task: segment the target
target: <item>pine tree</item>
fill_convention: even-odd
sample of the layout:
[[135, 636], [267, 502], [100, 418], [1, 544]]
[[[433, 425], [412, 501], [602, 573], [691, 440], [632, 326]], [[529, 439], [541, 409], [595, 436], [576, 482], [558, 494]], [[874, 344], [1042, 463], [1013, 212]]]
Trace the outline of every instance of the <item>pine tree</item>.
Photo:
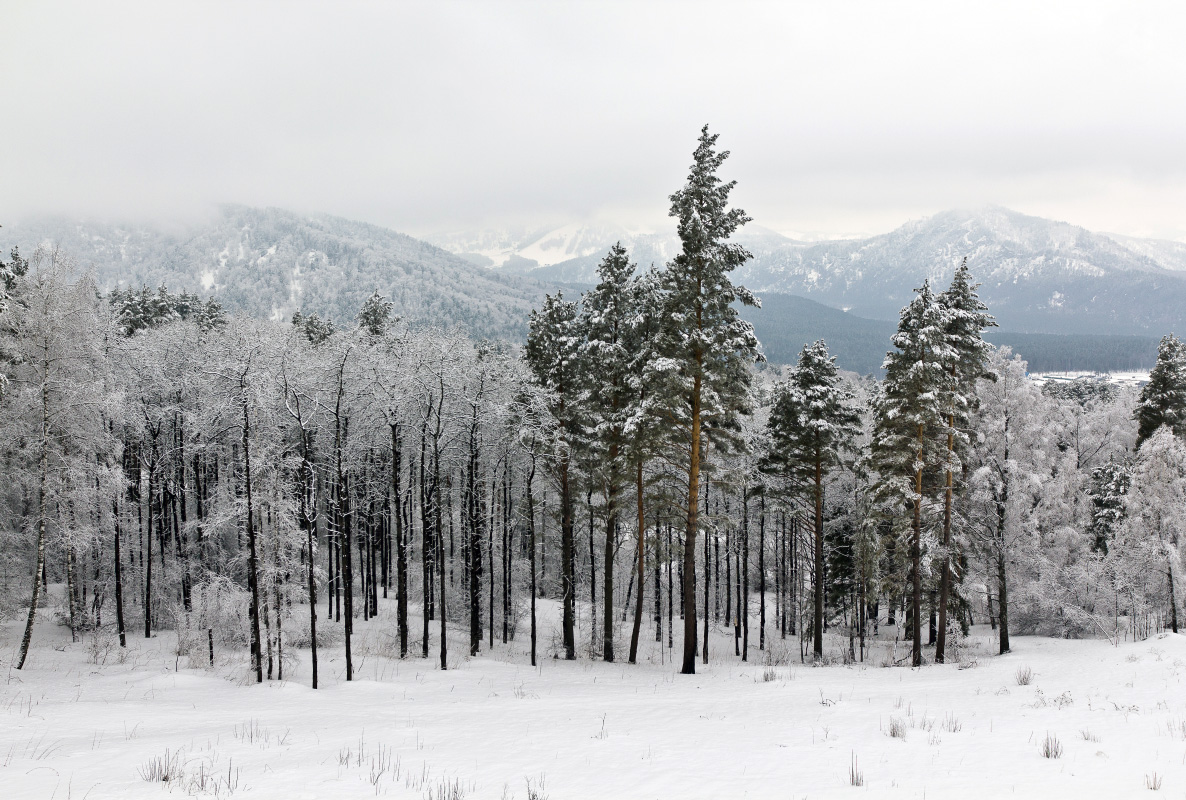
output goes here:
[[879, 399], [873, 446], [873, 461], [880, 478], [876, 493], [881, 505], [893, 513], [905, 505], [911, 509], [909, 552], [911, 564], [911, 586], [912, 664], [919, 667], [922, 662], [921, 639], [921, 547], [925, 496], [924, 472], [946, 460], [945, 443], [938, 438], [947, 432], [948, 394], [951, 390], [954, 350], [948, 342], [949, 314], [930, 289], [929, 282], [924, 282], [914, 298], [901, 312], [898, 330], [891, 340], [897, 350], [888, 352], [883, 366], [886, 370], [883, 393]]
[[824, 566], [824, 481], [831, 471], [842, 463], [842, 458], [859, 432], [860, 417], [855, 407], [853, 395], [841, 385], [834, 358], [829, 355], [825, 342], [821, 340], [803, 347], [796, 366], [778, 390], [768, 423], [771, 446], [766, 461], [768, 471], [779, 472], [797, 485], [809, 487], [813, 507], [814, 605], [813, 628], [813, 657], [818, 660], [823, 658], [823, 631], [825, 607]]
[[560, 426], [562, 440], [559, 455], [553, 466], [555, 480], [560, 494], [561, 517], [562, 634], [566, 660], [576, 659], [575, 636], [575, 558], [572, 456], [581, 433], [578, 399], [580, 380], [580, 335], [576, 304], [564, 301], [561, 293], [546, 296], [542, 309], [530, 312], [530, 326], [524, 356], [537, 384], [550, 394], [549, 410]]
[[[637, 553], [639, 584], [629, 654], [630, 663], [636, 663], [643, 610], [646, 561], [646, 483], [644, 477], [647, 462], [660, 452], [666, 433], [664, 426], [655, 424], [660, 407], [655, 387], [656, 345], [662, 331], [662, 300], [659, 272], [653, 268], [632, 283], [634, 313], [626, 332], [626, 351], [630, 355], [628, 369], [629, 399], [625, 416], [624, 436], [629, 459], [634, 469], [636, 501]], [[655, 536], [655, 563], [658, 570], [658, 531]], [[656, 605], [660, 602], [658, 587], [656, 582]]]
[[747, 290], [732, 283], [730, 273], [753, 256], [742, 246], [729, 240], [737, 229], [750, 220], [741, 209], [729, 209], [727, 200], [736, 182], [722, 182], [716, 173], [730, 153], [714, 149], [718, 137], [703, 126], [686, 185], [671, 196], [671, 216], [677, 217], [682, 250], [663, 270], [662, 283], [665, 294], [665, 324], [660, 347], [665, 386], [660, 393], [669, 423], [678, 436], [680, 456], [686, 477], [683, 591], [685, 632], [682, 673], [694, 675], [697, 647], [695, 584], [695, 548], [699, 527], [700, 475], [705, 436], [728, 444], [739, 413], [746, 410], [750, 380], [749, 365], [759, 358], [758, 344], [751, 325], [739, 318], [734, 302], [758, 306], [758, 300]]
[[960, 454], [967, 447], [969, 414], [976, 406], [976, 381], [981, 378], [992, 379], [993, 375], [986, 367], [991, 346], [981, 338], [983, 329], [997, 325], [976, 293], [978, 286], [972, 282], [965, 257], [957, 269], [949, 288], [938, 297], [947, 314], [946, 340], [954, 352], [950, 367], [951, 384], [946, 397], [947, 409], [946, 453], [940, 587], [935, 658], [936, 663], [945, 663], [947, 612], [952, 589], [951, 542], [954, 483], [954, 475], [960, 467]]
[[1176, 436], [1186, 436], [1186, 344], [1171, 333], [1161, 339], [1156, 364], [1150, 373], [1149, 380], [1142, 388], [1135, 416], [1138, 423], [1137, 444], [1138, 449], [1161, 425], [1169, 426]]
[[599, 284], [583, 296], [580, 324], [584, 337], [581, 353], [581, 402], [588, 420], [587, 435], [593, 461], [594, 480], [600, 487], [604, 498], [605, 518], [602, 648], [604, 661], [614, 662], [613, 571], [622, 492], [629, 466], [625, 456], [625, 427], [633, 394], [631, 384], [631, 354], [628, 349], [630, 326], [637, 315], [632, 277], [635, 269], [622, 245], [617, 242], [598, 266]]

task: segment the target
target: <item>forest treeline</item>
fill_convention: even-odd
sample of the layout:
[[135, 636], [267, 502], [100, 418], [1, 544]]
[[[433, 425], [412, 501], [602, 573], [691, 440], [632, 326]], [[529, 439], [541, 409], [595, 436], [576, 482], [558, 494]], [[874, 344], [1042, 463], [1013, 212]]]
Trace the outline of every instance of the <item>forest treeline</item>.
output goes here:
[[[574, 301], [556, 293], [530, 314], [525, 347], [472, 339], [462, 331], [404, 324], [376, 292], [347, 327], [304, 312], [283, 323], [227, 315], [217, 302], [161, 288], [100, 294], [62, 251], [41, 247], [26, 261], [15, 250], [1, 271], [4, 392], [3, 582], [0, 612], [26, 616], [17, 668], [27, 660], [37, 608], [52, 606], [69, 631], [119, 641], [169, 628], [192, 666], [213, 663], [216, 650], [246, 652], [254, 679], [283, 678], [292, 648], [308, 648], [316, 687], [319, 648], [342, 648], [347, 681], [354, 677], [354, 621], [389, 616], [398, 657], [432, 658], [449, 668], [449, 642], [465, 641], [470, 656], [528, 636], [532, 665], [543, 656], [636, 661], [644, 634], [674, 650], [686, 674], [709, 659], [709, 630], [731, 629], [736, 657], [746, 659], [791, 636], [805, 659], [862, 659], [885, 625], [909, 641], [909, 663], [958, 659], [969, 624], [989, 619], [1005, 653], [1011, 632], [1118, 637], [1177, 627], [1182, 535], [1186, 504], [1186, 348], [1172, 335], [1162, 339], [1156, 366], [1141, 393], [1087, 380], [1043, 387], [1027, 379], [1024, 361], [982, 338], [994, 324], [965, 265], [947, 287], [920, 286], [890, 339], [882, 381], [840, 372], [822, 340], [806, 346], [786, 370], [765, 365], [753, 329], [736, 310], [759, 301], [729, 276], [751, 256], [731, 235], [748, 221], [718, 173], [727, 155], [703, 128], [687, 181], [670, 199], [683, 250], [663, 267], [640, 271], [618, 245], [598, 265], [599, 284]], [[559, 606], [559, 638], [539, 628], [541, 599]], [[591, 622], [578, 642], [577, 614]]]

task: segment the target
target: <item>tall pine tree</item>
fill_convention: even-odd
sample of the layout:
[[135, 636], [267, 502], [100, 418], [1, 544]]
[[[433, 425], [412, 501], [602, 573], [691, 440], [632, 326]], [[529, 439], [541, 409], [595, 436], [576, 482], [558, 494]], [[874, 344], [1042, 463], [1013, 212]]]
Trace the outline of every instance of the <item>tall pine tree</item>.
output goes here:
[[599, 284], [583, 296], [581, 324], [585, 339], [582, 348], [582, 404], [586, 407], [588, 443], [592, 451], [594, 480], [602, 492], [605, 504], [605, 518], [603, 602], [603, 659], [608, 662], [614, 661], [614, 610], [613, 595], [616, 536], [620, 514], [621, 496], [629, 468], [625, 452], [625, 427], [633, 392], [631, 386], [631, 353], [627, 350], [629, 330], [636, 312], [634, 306], [635, 295], [632, 278], [635, 268], [620, 242], [614, 245], [598, 267]]
[[946, 456], [944, 467], [944, 497], [940, 589], [935, 658], [936, 664], [945, 662], [947, 614], [953, 579], [951, 551], [954, 475], [960, 468], [960, 456], [968, 443], [969, 412], [976, 408], [976, 380], [983, 378], [992, 379], [994, 374], [986, 367], [991, 346], [982, 338], [983, 329], [997, 325], [976, 293], [978, 286], [972, 282], [965, 257], [957, 269], [949, 288], [938, 297], [947, 315], [946, 340], [953, 351], [950, 366], [950, 383], [946, 397], [947, 411]]
[[575, 303], [564, 301], [561, 293], [546, 296], [542, 310], [530, 312], [530, 326], [524, 356], [537, 384], [549, 393], [549, 410], [558, 423], [561, 433], [559, 454], [553, 465], [553, 474], [560, 495], [561, 519], [562, 634], [566, 660], [575, 660], [575, 559], [572, 454], [581, 432], [578, 398], [580, 378], [580, 335], [577, 307]]
[[703, 126], [686, 185], [672, 195], [670, 215], [678, 219], [677, 231], [682, 245], [681, 252], [667, 264], [661, 278], [666, 301], [661, 350], [665, 386], [662, 391], [667, 419], [678, 438], [679, 455], [686, 478], [684, 560], [684, 644], [682, 673], [694, 675], [697, 647], [695, 573], [695, 549], [699, 526], [700, 470], [706, 435], [727, 445], [733, 439], [737, 415], [747, 409], [750, 380], [749, 365], [761, 356], [751, 324], [739, 318], [734, 302], [758, 306], [758, 301], [747, 289], [733, 284], [729, 274], [753, 256], [742, 246], [728, 239], [750, 219], [741, 209], [729, 209], [728, 198], [736, 182], [722, 182], [717, 173], [730, 153], [714, 149], [718, 137]]
[[860, 418], [855, 406], [853, 395], [841, 385], [834, 358], [829, 355], [825, 342], [821, 340], [802, 348], [797, 364], [777, 393], [768, 423], [771, 445], [766, 461], [768, 468], [790, 478], [793, 484], [809, 487], [813, 510], [814, 600], [813, 631], [813, 658], [822, 660], [825, 604], [824, 570], [824, 480], [833, 468], [841, 464], [842, 457], [860, 431]]
[[911, 590], [912, 662], [915, 667], [922, 664], [921, 635], [921, 551], [925, 495], [924, 472], [946, 460], [945, 442], [948, 406], [946, 399], [951, 390], [954, 350], [948, 342], [949, 314], [925, 281], [914, 298], [901, 312], [898, 332], [891, 338], [896, 350], [888, 352], [883, 365], [887, 373], [877, 408], [872, 460], [879, 474], [879, 484], [876, 491], [881, 507], [896, 511], [904, 507], [910, 508], [909, 545]]

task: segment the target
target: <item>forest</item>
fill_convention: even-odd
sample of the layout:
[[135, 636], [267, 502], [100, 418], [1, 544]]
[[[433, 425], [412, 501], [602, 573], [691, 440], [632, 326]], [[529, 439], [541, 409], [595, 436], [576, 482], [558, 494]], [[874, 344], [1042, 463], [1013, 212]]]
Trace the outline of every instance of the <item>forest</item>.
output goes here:
[[[669, 198], [683, 249], [667, 264], [641, 272], [617, 246], [598, 265], [599, 283], [576, 299], [551, 294], [530, 316], [525, 346], [472, 338], [464, 329], [406, 324], [378, 292], [364, 300], [353, 323], [335, 325], [308, 309], [285, 323], [226, 313], [217, 302], [163, 287], [102, 292], [60, 247], [11, 253], [0, 274], [4, 486], [0, 491], [0, 616], [21, 621], [18, 671], [34, 646], [39, 608], [78, 640], [100, 637], [118, 647], [171, 630], [179, 662], [200, 668], [231, 652], [252, 681], [284, 680], [303, 650], [312, 669], [298, 677], [317, 689], [319, 657], [342, 655], [346, 682], [355, 678], [352, 638], [357, 621], [390, 617], [398, 659], [428, 659], [443, 671], [514, 640], [530, 642], [529, 657], [637, 662], [641, 638], [660, 643], [687, 675], [708, 662], [710, 631], [730, 633], [735, 660], [758, 660], [774, 641], [791, 642], [804, 663], [860, 663], [880, 635], [902, 639], [901, 665], [958, 662], [971, 625], [989, 623], [1002, 654], [1020, 634], [1140, 640], [1178, 627], [1186, 481], [1186, 346], [1171, 334], [1162, 338], [1150, 380], [1139, 391], [1088, 380], [1048, 387], [1029, 380], [1024, 360], [982, 338], [995, 325], [965, 265], [948, 286], [920, 285], [888, 342], [882, 379], [840, 371], [823, 340], [807, 344], [786, 369], [766, 364], [753, 328], [736, 309], [761, 302], [729, 277], [750, 255], [730, 238], [749, 218], [728, 202], [733, 185], [718, 174], [728, 154], [704, 128], [685, 184]], [[558, 635], [539, 616], [545, 601], [559, 609]]]

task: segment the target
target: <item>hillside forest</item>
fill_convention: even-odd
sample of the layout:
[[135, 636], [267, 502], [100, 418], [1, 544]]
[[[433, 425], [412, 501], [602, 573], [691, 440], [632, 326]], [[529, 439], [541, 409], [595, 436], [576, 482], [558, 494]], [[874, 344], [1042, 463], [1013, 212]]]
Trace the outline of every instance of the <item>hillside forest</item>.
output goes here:
[[[318, 687], [318, 651], [343, 652], [351, 681], [354, 620], [393, 615], [398, 657], [430, 659], [442, 669], [513, 640], [530, 640], [530, 657], [635, 662], [641, 636], [664, 644], [685, 674], [707, 661], [709, 629], [732, 631], [734, 658], [753, 660], [775, 639], [796, 642], [803, 661], [862, 661], [871, 637], [891, 631], [903, 641], [902, 664], [958, 661], [970, 625], [990, 622], [1002, 653], [1017, 634], [1141, 639], [1179, 625], [1186, 502], [1186, 345], [1165, 331], [1150, 379], [1139, 391], [1090, 380], [1042, 385], [1008, 346], [989, 345], [995, 323], [966, 264], [944, 285], [922, 284], [902, 308], [877, 377], [841, 371], [824, 340], [806, 344], [785, 368], [766, 363], [753, 327], [738, 311], [761, 303], [732, 277], [752, 256], [733, 236], [750, 219], [729, 201], [734, 184], [720, 175], [728, 154], [704, 127], [686, 181], [669, 198], [682, 249], [666, 263], [641, 270], [619, 245], [599, 260], [596, 285], [572, 299], [555, 291], [518, 323], [500, 316], [494, 328], [525, 328], [523, 346], [397, 317], [390, 298], [364, 292], [349, 325], [300, 311], [283, 321], [235, 313], [188, 291], [118, 289], [104, 293], [61, 246], [11, 253], [1, 271], [0, 356], [4, 375], [0, 533], [0, 613], [25, 625], [16, 668], [24, 666], [39, 609], [53, 614], [75, 639], [93, 635], [124, 648], [130, 638], [175, 630], [178, 658], [199, 667], [225, 652], [240, 652], [250, 681], [283, 679], [297, 648], [311, 651], [310, 685]], [[560, 609], [557, 635], [539, 619], [543, 600]]]

